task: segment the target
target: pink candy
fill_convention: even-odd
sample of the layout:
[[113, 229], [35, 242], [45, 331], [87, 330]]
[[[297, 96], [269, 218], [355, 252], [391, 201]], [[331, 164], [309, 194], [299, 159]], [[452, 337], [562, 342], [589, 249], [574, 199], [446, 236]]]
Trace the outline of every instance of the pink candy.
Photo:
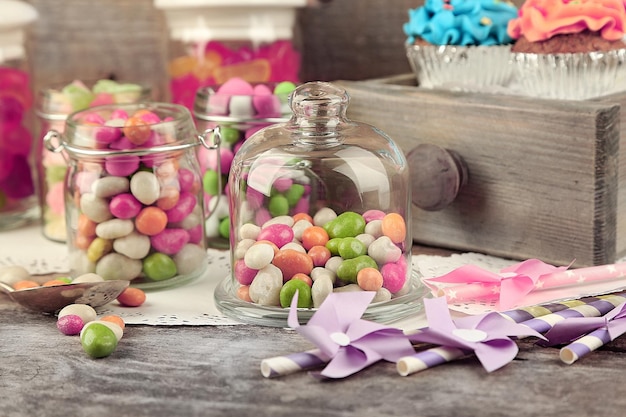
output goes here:
[[189, 234], [186, 230], [178, 228], [178, 229], [172, 228], [163, 230], [162, 232], [150, 237], [152, 247], [160, 252], [170, 255], [178, 253], [189, 241]]
[[294, 237], [294, 233], [293, 229], [289, 226], [284, 224], [273, 224], [262, 228], [257, 239], [258, 240], [265, 240], [269, 241], [273, 243], [280, 248], [286, 244], [292, 241]]
[[109, 203], [109, 207], [111, 214], [116, 217], [122, 219], [130, 219], [136, 217], [142, 208], [142, 204], [130, 193], [122, 193], [124, 194], [119, 194], [113, 197]]

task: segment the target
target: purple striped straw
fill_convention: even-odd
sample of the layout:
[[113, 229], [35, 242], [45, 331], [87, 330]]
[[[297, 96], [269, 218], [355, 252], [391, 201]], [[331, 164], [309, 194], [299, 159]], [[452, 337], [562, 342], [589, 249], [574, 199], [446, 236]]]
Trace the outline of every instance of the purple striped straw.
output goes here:
[[607, 313], [626, 300], [626, 292], [612, 295], [600, 297], [587, 303], [576, 306], [521, 322], [519, 323], [529, 327], [538, 332], [543, 334], [549, 330], [558, 322], [570, 317], [598, 317]]
[[264, 377], [271, 378], [291, 374], [296, 372], [316, 368], [325, 365], [331, 359], [326, 357], [319, 349], [312, 349], [312, 350], [281, 356], [265, 359], [261, 363], [261, 372]]
[[468, 354], [467, 352], [457, 348], [441, 346], [421, 351], [416, 353], [416, 354], [404, 357], [399, 360], [396, 365], [398, 373], [402, 376], [407, 376], [430, 368], [438, 365], [458, 359]]
[[608, 343], [612, 340], [607, 329], [605, 327], [594, 331], [578, 339], [560, 350], [560, 357], [563, 362], [569, 365], [591, 352]]

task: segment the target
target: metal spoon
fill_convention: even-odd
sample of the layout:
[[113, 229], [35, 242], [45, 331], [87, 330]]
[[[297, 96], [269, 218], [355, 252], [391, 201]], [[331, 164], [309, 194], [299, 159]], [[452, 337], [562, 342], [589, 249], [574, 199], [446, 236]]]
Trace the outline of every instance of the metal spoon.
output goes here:
[[53, 313], [70, 304], [86, 304], [95, 308], [106, 304], [116, 299], [123, 290], [129, 286], [129, 281], [121, 280], [110, 280], [112, 281], [89, 282], [31, 288], [19, 290], [15, 290], [9, 285], [0, 281], [0, 291], [5, 293], [12, 299], [19, 304], [32, 310], [48, 313]]

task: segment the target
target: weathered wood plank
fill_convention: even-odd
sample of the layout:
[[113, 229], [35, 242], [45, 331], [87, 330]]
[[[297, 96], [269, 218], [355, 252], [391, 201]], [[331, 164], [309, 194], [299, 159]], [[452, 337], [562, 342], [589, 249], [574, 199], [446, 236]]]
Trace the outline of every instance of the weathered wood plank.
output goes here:
[[481, 252], [518, 259], [537, 257], [552, 263], [567, 264], [576, 259], [576, 266], [588, 266], [613, 262], [626, 248], [616, 246], [618, 171], [620, 136], [619, 106], [614, 102], [586, 102], [541, 100], [512, 96], [430, 90], [376, 81], [368, 82], [340, 81], [352, 97], [347, 114], [350, 118], [375, 125], [390, 135], [406, 153], [421, 143], [433, 143], [456, 152], [465, 160], [469, 169], [469, 181], [449, 207], [437, 212], [428, 212], [413, 206], [413, 236], [415, 241], [426, 244]]

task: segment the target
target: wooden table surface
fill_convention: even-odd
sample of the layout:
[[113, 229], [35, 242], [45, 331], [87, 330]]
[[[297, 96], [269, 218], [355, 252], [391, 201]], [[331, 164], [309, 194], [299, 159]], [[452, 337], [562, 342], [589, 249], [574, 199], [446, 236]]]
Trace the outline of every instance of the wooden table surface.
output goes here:
[[[519, 341], [520, 352], [514, 361], [494, 373], [487, 373], [475, 357], [465, 358], [406, 377], [399, 376], [394, 364], [381, 362], [347, 379], [321, 382], [304, 372], [273, 379], [265, 379], [260, 372], [261, 359], [313, 348], [309, 342], [291, 330], [256, 326], [128, 326], [115, 352], [110, 357], [94, 360], [84, 353], [77, 337], [63, 336], [55, 327], [55, 317], [32, 312], [14, 304], [4, 293], [0, 296], [0, 417], [37, 416], [234, 416], [346, 416], [482, 416], [622, 416], [626, 414], [626, 398], [622, 384], [626, 382], [626, 339], [620, 338], [569, 367], [558, 360], [558, 349], [537, 347], [531, 338]], [[415, 253], [441, 253], [427, 248], [415, 248]]]

